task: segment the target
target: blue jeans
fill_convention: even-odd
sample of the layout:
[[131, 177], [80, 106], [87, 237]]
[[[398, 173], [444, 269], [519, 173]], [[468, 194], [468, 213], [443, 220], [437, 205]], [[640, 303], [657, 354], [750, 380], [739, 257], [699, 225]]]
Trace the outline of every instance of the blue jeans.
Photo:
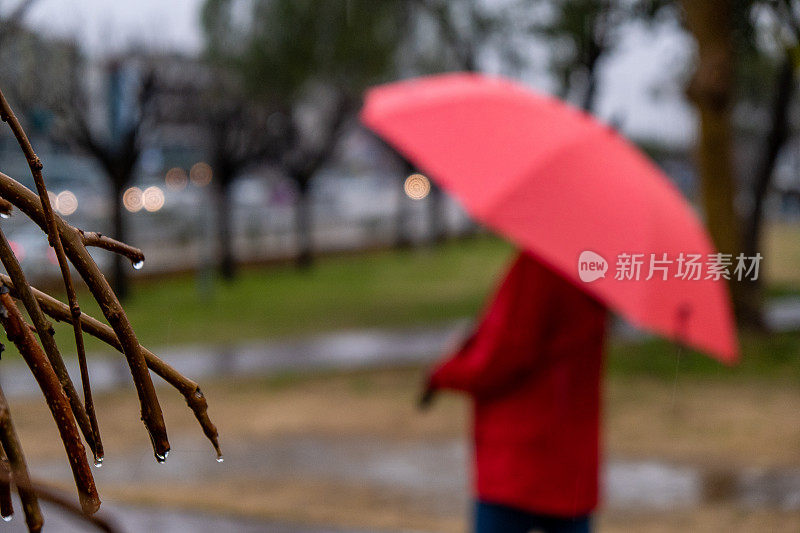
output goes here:
[[575, 517], [559, 517], [548, 515], [537, 514], [502, 505], [477, 501], [475, 508], [475, 533], [528, 533], [533, 531], [544, 533], [589, 533], [591, 529], [590, 515]]

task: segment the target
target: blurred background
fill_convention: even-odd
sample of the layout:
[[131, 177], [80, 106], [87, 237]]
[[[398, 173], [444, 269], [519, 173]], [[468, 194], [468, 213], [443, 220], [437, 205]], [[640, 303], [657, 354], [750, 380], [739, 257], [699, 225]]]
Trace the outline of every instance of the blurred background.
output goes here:
[[[604, 503], [599, 516], [600, 531], [799, 531], [800, 523], [800, 151], [797, 71], [800, 67], [800, 2], [786, 1], [552, 0], [192, 0], [121, 2], [94, 0], [1, 0], [0, 7], [0, 83], [43, 161], [54, 208], [73, 225], [113, 236], [142, 248], [148, 260], [138, 266], [102, 251], [92, 252], [113, 283], [142, 342], [203, 386], [227, 459], [220, 465], [178, 395], [160, 390], [174, 451], [165, 465], [154, 465], [123, 358], [90, 341], [92, 375], [108, 459], [96, 477], [109, 514], [132, 531], [465, 531], [468, 517], [468, 405], [452, 397], [427, 414], [414, 412], [414, 399], [426, 367], [463, 334], [491, 291], [513, 249], [471, 221], [461, 207], [356, 121], [364, 89], [378, 83], [454, 69], [510, 76], [595, 114], [648, 152], [704, 217], [719, 248], [764, 255], [760, 280], [734, 290], [743, 353], [742, 364], [730, 369], [692, 352], [679, 358], [674, 346], [616, 322], [610, 339], [606, 382]], [[52, 425], [25, 369], [7, 352], [2, 376], [34, 474], [69, 488], [69, 472]], [[2, 222], [26, 273], [38, 287], [57, 288], [60, 271], [43, 234], [20, 214]], [[32, 187], [25, 160], [8, 128], [0, 129], [0, 170]], [[83, 309], [99, 314], [85, 296]]]

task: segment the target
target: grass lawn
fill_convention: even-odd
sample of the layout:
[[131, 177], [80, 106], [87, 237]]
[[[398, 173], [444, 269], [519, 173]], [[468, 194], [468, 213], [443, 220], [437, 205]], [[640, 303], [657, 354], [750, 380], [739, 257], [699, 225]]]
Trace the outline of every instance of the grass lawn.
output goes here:
[[[440, 322], [472, 315], [478, 311], [502, 271], [512, 249], [506, 242], [490, 237], [478, 237], [467, 241], [453, 242], [434, 249], [421, 248], [404, 251], [383, 251], [323, 258], [311, 269], [301, 272], [289, 265], [244, 270], [233, 283], [216, 282], [211, 296], [204, 297], [199, 293], [194, 275], [134, 282], [130, 299], [123, 304], [142, 343], [154, 347], [187, 343], [222, 343], [319, 332], [343, 328], [393, 327]], [[83, 294], [80, 301], [84, 311], [99, 317], [99, 311], [88, 294]], [[70, 339], [71, 327], [61, 325], [56, 336], [60, 339]], [[99, 348], [100, 343], [92, 343], [90, 347]]]
[[[289, 265], [247, 269], [232, 283], [217, 282], [211, 295], [202, 297], [193, 275], [136, 281], [125, 307], [142, 344], [155, 348], [186, 343], [228, 343], [314, 333], [344, 328], [391, 327], [435, 323], [475, 315], [493, 288], [512, 252], [511, 246], [496, 238], [484, 236], [445, 244], [439, 247], [395, 251], [391, 250], [321, 258], [315, 267], [301, 272]], [[731, 378], [757, 375], [770, 378], [786, 378], [800, 374], [800, 334], [777, 334], [766, 336], [743, 335], [743, 363], [731, 370], [699, 354], [688, 353], [677, 363], [675, 346], [665, 341], [655, 340], [630, 344], [615, 341], [610, 348], [610, 371], [625, 374], [640, 374], [670, 378], [676, 373]], [[772, 256], [781, 263], [777, 294], [785, 294], [798, 286], [788, 276], [788, 263], [794, 256], [794, 239], [778, 239], [775, 235], [796, 235], [784, 226], [770, 232]], [[74, 350], [69, 326], [59, 325], [57, 337], [67, 352]], [[80, 298], [84, 310], [99, 317], [99, 311], [87, 293]], [[93, 352], [105, 348], [100, 342], [89, 339], [88, 349]]]

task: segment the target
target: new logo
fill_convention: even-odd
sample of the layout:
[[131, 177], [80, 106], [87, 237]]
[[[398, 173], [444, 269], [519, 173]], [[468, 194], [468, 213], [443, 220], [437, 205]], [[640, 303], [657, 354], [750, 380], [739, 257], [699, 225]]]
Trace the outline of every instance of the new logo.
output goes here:
[[608, 269], [608, 262], [600, 255], [594, 252], [586, 250], [581, 253], [578, 260], [578, 270], [579, 278], [584, 282], [592, 282], [600, 278], [605, 278], [605, 274]]

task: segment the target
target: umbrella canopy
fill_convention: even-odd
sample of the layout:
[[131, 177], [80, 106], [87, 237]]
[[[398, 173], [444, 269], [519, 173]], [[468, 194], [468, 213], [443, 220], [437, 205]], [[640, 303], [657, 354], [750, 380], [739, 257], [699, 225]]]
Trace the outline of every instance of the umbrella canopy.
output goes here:
[[[636, 325], [687, 344], [730, 363], [739, 355], [726, 280], [704, 270], [696, 277], [697, 266], [707, 266], [715, 251], [699, 217], [666, 176], [643, 154], [613, 130], [584, 113], [553, 98], [538, 94], [512, 81], [473, 74], [448, 74], [389, 84], [368, 91], [360, 120], [456, 197], [473, 217], [526, 250]], [[685, 273], [689, 264], [696, 265], [688, 278]]]

